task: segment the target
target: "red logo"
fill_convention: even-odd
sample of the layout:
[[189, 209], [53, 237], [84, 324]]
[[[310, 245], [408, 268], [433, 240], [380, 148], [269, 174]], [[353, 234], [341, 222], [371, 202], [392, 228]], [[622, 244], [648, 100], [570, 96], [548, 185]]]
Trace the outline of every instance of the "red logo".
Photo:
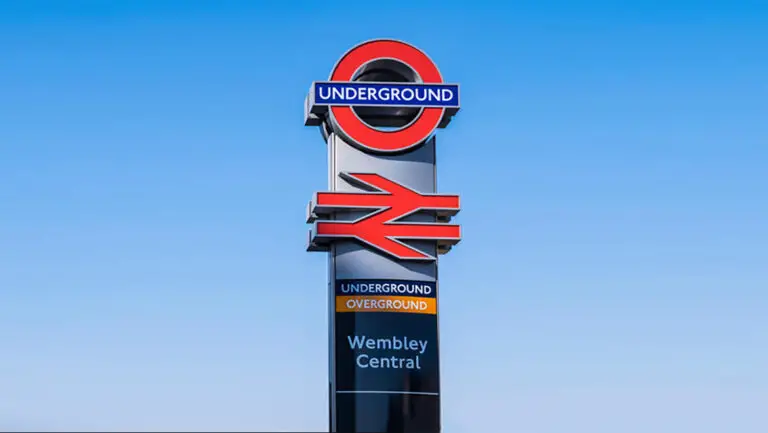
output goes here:
[[[441, 222], [405, 222], [400, 220], [419, 211], [431, 211], [438, 220], [446, 221], [460, 210], [458, 195], [422, 194], [377, 174], [359, 173], [340, 173], [341, 177], [353, 184], [372, 191], [360, 193], [350, 192], [332, 192], [316, 193], [315, 199], [310, 205], [310, 214], [307, 221], [316, 223], [310, 233], [310, 251], [326, 251], [330, 243], [338, 239], [356, 239], [382, 252], [402, 260], [435, 260], [434, 256], [425, 253], [406, 244], [400, 240], [428, 240], [437, 242], [438, 252], [445, 252], [460, 241], [460, 226]], [[332, 221], [328, 220], [336, 211], [366, 210], [371, 212], [354, 221]]]
[[[367, 124], [355, 113], [352, 106], [342, 105], [333, 105], [324, 114], [336, 132], [346, 138], [348, 142], [367, 152], [386, 154], [401, 153], [415, 149], [426, 141], [436, 129], [445, 127], [459, 107], [448, 108], [423, 106], [415, 119], [407, 125], [395, 130], [383, 130]], [[400, 41], [385, 39], [378, 39], [361, 43], [345, 53], [332, 70], [329, 81], [349, 83], [354, 82], [357, 75], [367, 67], [373, 67], [377, 61], [388, 60], [396, 62], [413, 72], [418, 84], [445, 84], [441, 74], [433, 61], [421, 50], [409, 44]], [[319, 124], [313, 119], [305, 119], [306, 126]]]

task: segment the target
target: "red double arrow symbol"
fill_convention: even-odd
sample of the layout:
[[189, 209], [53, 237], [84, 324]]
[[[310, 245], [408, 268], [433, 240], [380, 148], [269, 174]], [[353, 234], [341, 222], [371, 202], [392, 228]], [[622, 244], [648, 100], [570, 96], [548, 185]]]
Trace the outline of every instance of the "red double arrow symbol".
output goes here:
[[322, 250], [322, 245], [326, 245], [337, 239], [356, 239], [382, 252], [403, 260], [435, 260], [434, 256], [427, 254], [404, 243], [400, 240], [427, 240], [436, 242], [439, 250], [449, 248], [460, 240], [460, 226], [437, 222], [407, 222], [397, 221], [420, 211], [430, 211], [440, 217], [449, 217], [454, 215], [460, 210], [458, 195], [422, 194], [377, 174], [363, 173], [342, 173], [341, 177], [354, 184], [373, 191], [364, 193], [348, 192], [325, 192], [317, 193], [311, 205], [309, 222], [321, 219], [338, 211], [367, 210], [371, 213], [353, 221], [316, 221], [310, 236], [310, 249]]

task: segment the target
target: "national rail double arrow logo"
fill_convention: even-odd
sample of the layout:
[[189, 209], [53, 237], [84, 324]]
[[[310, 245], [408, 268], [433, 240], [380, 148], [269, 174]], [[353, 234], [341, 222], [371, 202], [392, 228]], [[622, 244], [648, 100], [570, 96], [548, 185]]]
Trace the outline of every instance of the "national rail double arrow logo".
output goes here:
[[[314, 226], [310, 233], [310, 250], [326, 250], [330, 243], [339, 239], [355, 239], [397, 259], [406, 260], [434, 260], [435, 257], [406, 244], [401, 240], [427, 240], [437, 242], [438, 252], [444, 252], [460, 241], [460, 226], [441, 222], [421, 222], [401, 221], [406, 217], [421, 211], [429, 211], [437, 219], [446, 221], [460, 210], [458, 195], [430, 194], [423, 194], [377, 174], [367, 173], [341, 173], [340, 176], [352, 184], [370, 190], [366, 192], [326, 192], [316, 193], [314, 200], [310, 204], [307, 222], [314, 222]], [[355, 211], [371, 211], [357, 220], [349, 221], [329, 220], [339, 211]]]

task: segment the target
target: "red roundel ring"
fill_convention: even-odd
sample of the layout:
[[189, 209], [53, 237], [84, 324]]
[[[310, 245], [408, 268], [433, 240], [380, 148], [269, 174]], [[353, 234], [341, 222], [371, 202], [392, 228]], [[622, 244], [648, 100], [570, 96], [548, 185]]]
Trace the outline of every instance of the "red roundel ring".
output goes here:
[[[329, 111], [331, 119], [344, 135], [358, 145], [367, 150], [380, 153], [403, 152], [421, 144], [434, 132], [443, 118], [445, 107], [424, 107], [416, 119], [407, 126], [397, 130], [389, 131], [378, 130], [361, 121], [350, 106], [332, 106]], [[351, 49], [339, 60], [331, 74], [330, 81], [350, 82], [356, 72], [367, 63], [384, 58], [397, 60], [412, 68], [425, 84], [442, 84], [443, 80], [437, 67], [427, 55], [417, 48], [403, 42], [392, 40], [372, 40], [361, 44]]]

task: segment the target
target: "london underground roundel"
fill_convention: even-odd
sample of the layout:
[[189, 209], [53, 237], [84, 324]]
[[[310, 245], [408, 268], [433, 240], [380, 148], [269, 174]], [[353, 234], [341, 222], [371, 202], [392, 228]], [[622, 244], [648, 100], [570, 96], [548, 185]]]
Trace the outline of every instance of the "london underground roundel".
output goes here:
[[[399, 153], [414, 149], [426, 141], [439, 126], [459, 109], [459, 85], [445, 83], [436, 65], [424, 52], [413, 46], [400, 41], [385, 39], [379, 39], [361, 43], [350, 50], [337, 62], [327, 82], [315, 82], [310, 93], [312, 109], [319, 113], [318, 107], [322, 107], [332, 129], [363, 150], [375, 153]], [[404, 126], [391, 130], [386, 130], [369, 125], [355, 111], [353, 107], [400, 107], [417, 108], [418, 112], [413, 119]], [[398, 64], [410, 70], [412, 82], [369, 82], [355, 81], [360, 72], [383, 60], [386, 70], [388, 65]]]

